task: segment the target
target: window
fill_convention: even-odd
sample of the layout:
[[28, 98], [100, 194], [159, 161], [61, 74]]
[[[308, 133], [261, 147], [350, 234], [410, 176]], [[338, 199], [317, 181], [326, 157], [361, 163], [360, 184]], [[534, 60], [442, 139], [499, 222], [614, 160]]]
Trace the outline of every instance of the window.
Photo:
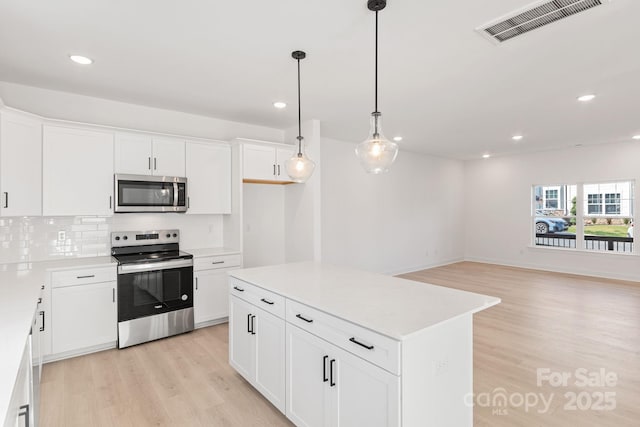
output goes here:
[[545, 190], [545, 209], [558, 209], [558, 190], [556, 189], [547, 189], [549, 190]]
[[621, 193], [605, 193], [605, 214], [614, 214], [619, 215], [621, 212], [621, 203], [620, 205], [621, 197]]
[[[532, 188], [532, 205], [533, 239], [534, 245], [592, 251], [633, 253], [634, 193], [634, 181], [619, 181], [617, 182], [549, 185], [537, 185]], [[580, 201], [577, 196], [579, 192], [583, 195]]]
[[587, 194], [587, 214], [602, 214], [602, 195], [598, 194]]

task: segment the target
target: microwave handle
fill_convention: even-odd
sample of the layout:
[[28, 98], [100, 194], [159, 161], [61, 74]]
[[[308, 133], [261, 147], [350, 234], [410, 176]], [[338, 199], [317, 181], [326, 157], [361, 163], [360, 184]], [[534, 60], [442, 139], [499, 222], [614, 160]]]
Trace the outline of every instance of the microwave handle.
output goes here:
[[179, 198], [179, 186], [177, 182], [174, 182], [173, 184], [174, 190], [173, 194], [174, 194], [173, 206], [176, 207], [178, 206]]

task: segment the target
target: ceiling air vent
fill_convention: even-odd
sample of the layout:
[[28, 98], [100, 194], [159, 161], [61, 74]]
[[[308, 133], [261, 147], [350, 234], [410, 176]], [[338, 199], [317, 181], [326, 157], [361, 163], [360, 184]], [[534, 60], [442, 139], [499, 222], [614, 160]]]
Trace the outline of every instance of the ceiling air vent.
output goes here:
[[525, 8], [504, 16], [480, 27], [475, 29], [485, 37], [500, 43], [513, 38], [530, 31], [598, 6], [608, 2], [610, 0], [557, 0], [549, 1], [537, 2], [527, 6]]

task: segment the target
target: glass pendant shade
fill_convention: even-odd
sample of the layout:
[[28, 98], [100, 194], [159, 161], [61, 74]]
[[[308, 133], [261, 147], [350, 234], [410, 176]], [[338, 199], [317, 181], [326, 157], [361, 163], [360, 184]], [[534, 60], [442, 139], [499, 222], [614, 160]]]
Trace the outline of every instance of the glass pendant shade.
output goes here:
[[356, 146], [355, 152], [362, 166], [367, 173], [377, 174], [389, 172], [389, 168], [396, 158], [398, 153], [398, 145], [394, 142], [387, 140], [384, 136], [381, 129], [382, 121], [381, 113], [375, 111], [371, 116], [371, 129], [368, 138]]
[[315, 168], [315, 163], [310, 159], [301, 150], [297, 153], [294, 153], [290, 158], [285, 161], [285, 170], [293, 182], [300, 183], [306, 182], [313, 173]]

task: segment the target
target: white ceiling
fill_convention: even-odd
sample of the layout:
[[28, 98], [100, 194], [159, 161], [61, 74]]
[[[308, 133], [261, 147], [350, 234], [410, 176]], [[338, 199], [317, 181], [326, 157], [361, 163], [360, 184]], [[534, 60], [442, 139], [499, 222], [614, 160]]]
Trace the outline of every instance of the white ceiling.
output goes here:
[[[215, 1], [101, 0], [1, 0], [0, 5], [0, 80], [287, 129], [296, 124], [296, 65], [290, 54], [295, 49], [305, 50], [309, 56], [302, 61], [303, 119], [321, 119], [323, 136], [352, 141], [361, 141], [367, 136], [369, 115], [373, 108], [373, 54], [374, 14], [366, 9], [366, 0], [275, 0]], [[462, 0], [454, 1], [388, 0], [388, 7], [380, 13], [380, 105], [386, 136], [403, 135], [402, 149], [461, 159], [479, 158], [482, 153], [502, 154], [628, 140], [640, 131], [640, 0], [616, 0], [496, 46], [473, 31], [478, 26], [528, 4], [529, 0]], [[96, 61], [86, 68], [68, 61], [70, 52], [87, 55]], [[599, 96], [589, 104], [577, 103], [576, 96], [592, 92]], [[282, 112], [271, 107], [274, 100], [286, 100], [290, 106]], [[526, 136], [518, 145], [509, 138], [518, 132]]]

